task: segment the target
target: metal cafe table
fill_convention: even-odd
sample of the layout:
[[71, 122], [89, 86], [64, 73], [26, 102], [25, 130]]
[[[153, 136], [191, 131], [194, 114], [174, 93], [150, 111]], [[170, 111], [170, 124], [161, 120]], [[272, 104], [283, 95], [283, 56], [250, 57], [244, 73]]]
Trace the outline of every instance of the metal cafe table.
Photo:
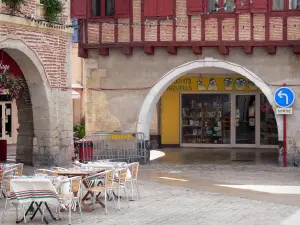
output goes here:
[[[70, 177], [81, 176], [83, 180], [84, 181], [82, 183], [87, 190], [89, 188], [89, 184], [83, 179], [87, 177], [87, 176], [92, 175], [98, 173], [104, 172], [106, 171], [102, 169], [98, 169], [96, 170], [89, 171], [75, 170], [59, 170], [55, 172], [55, 175], [60, 176], [65, 176]], [[87, 191], [81, 200], [81, 203], [84, 208], [88, 209], [89, 213], [90, 211], [91, 213], [92, 209], [90, 206], [92, 203], [90, 204], [86, 203], [90, 196], [93, 197], [93, 192], [89, 191]], [[101, 205], [103, 207], [105, 207], [105, 204], [97, 198], [97, 203]]]

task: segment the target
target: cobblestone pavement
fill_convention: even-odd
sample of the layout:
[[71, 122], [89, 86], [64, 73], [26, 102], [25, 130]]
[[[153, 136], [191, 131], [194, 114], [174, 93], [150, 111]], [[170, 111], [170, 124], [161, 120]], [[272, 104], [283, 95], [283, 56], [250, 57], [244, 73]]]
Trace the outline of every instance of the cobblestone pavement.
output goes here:
[[[108, 215], [105, 215], [103, 208], [97, 207], [95, 211], [91, 212], [84, 211], [84, 224], [95, 225], [93, 224], [114, 225], [159, 225], [189, 225], [204, 224], [215, 225], [225, 224], [246, 225], [273, 225], [280, 224], [282, 220], [293, 214], [298, 210], [298, 206], [291, 204], [283, 204], [279, 202], [266, 201], [258, 196], [255, 201], [251, 196], [252, 191], [242, 197], [235, 196], [236, 190], [231, 191], [230, 195], [216, 189], [210, 190], [211, 184], [202, 191], [202, 186], [201, 179], [208, 178], [217, 182], [242, 183], [273, 183], [279, 182], [280, 183], [288, 182], [288, 184], [299, 184], [299, 181], [294, 181], [297, 175], [298, 170], [294, 169], [285, 169], [274, 166], [238, 166], [234, 167], [230, 166], [202, 165], [179, 165], [155, 164], [142, 166], [140, 186], [142, 198], [140, 200], [130, 201], [130, 208], [127, 208], [126, 202], [122, 200], [121, 211], [116, 212], [112, 202], [109, 202], [109, 208]], [[197, 188], [188, 188], [188, 185], [175, 181], [163, 184], [156, 179], [151, 179], [158, 171], [165, 176], [174, 177], [179, 177], [184, 176], [188, 178], [193, 177], [197, 185]], [[15, 223], [15, 210], [11, 207], [7, 214], [4, 224], [10, 225]], [[66, 212], [62, 214], [62, 220], [58, 222], [50, 220], [50, 224], [59, 225], [63, 225], [67, 224], [68, 215]], [[73, 213], [73, 224], [82, 224], [78, 213]], [[34, 220], [27, 224], [40, 224], [40, 217], [37, 216]], [[24, 172], [28, 173], [32, 171], [32, 168], [26, 168]], [[283, 200], [286, 196], [278, 196]], [[2, 207], [4, 202], [2, 199], [0, 203]]]

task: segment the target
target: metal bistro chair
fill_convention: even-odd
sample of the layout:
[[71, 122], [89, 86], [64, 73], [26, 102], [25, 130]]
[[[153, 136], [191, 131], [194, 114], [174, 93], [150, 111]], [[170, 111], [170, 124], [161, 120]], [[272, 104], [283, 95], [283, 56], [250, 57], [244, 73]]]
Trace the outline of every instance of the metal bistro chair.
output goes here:
[[[79, 210], [81, 217], [82, 222], [83, 220], [83, 219], [81, 207], [81, 201], [82, 177], [78, 176], [76, 177], [74, 177], [63, 180], [60, 184], [60, 187], [57, 189], [62, 189], [64, 185], [68, 185], [68, 193], [60, 193], [59, 196], [62, 200], [66, 200], [68, 201], [69, 215], [69, 225], [71, 225], [71, 214], [72, 209], [76, 209], [77, 205], [78, 205]], [[58, 208], [58, 215], [60, 219], [60, 211]]]
[[[16, 175], [17, 168], [11, 168], [13, 169], [6, 170], [3, 172], [3, 176], [1, 185], [1, 189], [4, 197], [5, 197], [5, 205], [3, 211], [2, 218], [1, 222], [3, 223], [4, 222], [5, 214], [7, 210], [8, 202], [10, 202], [11, 196], [10, 189], [10, 181], [15, 178], [16, 178], [15, 173]], [[16, 208], [16, 216], [18, 220], [18, 205], [14, 205]], [[24, 206], [23, 205], [24, 216], [24, 220], [26, 224], [26, 222]]]
[[131, 177], [126, 179], [126, 183], [130, 183], [131, 185], [131, 191], [132, 199], [133, 201], [134, 191], [134, 185], [137, 191], [138, 198], [140, 199], [140, 195], [139, 191], [138, 182], [137, 180], [138, 176], [139, 162], [135, 162], [130, 164], [129, 163], [128, 168], [130, 168], [131, 172]]
[[[94, 210], [95, 206], [96, 197], [100, 197], [98, 195], [102, 192], [104, 192], [105, 204], [104, 202], [105, 214], [107, 214], [107, 198], [109, 193], [112, 196], [115, 208], [117, 209], [117, 208], [113, 192], [114, 189], [117, 189], [117, 185], [114, 182], [114, 171], [110, 170], [108, 171], [103, 172], [90, 176], [86, 177], [84, 180], [88, 185], [89, 183], [89, 188], [87, 188], [87, 191], [93, 192], [93, 208]], [[102, 182], [104, 179], [104, 185], [103, 182]]]
[[127, 168], [122, 168], [115, 171], [117, 175], [117, 176], [114, 180], [114, 181], [117, 185], [117, 190], [118, 190], [117, 194], [118, 198], [118, 208], [120, 211], [120, 190], [123, 189], [125, 194], [128, 207], [130, 207], [129, 204], [127, 192], [126, 184]]

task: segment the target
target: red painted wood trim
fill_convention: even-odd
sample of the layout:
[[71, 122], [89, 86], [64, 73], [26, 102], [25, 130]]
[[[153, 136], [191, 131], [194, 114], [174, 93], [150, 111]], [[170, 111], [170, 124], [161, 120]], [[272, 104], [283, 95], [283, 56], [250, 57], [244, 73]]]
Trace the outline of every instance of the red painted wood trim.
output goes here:
[[[117, 44], [118, 41], [118, 26], [115, 25], [114, 30], [114, 39]], [[118, 24], [118, 19], [114, 19], [114, 23], [117, 24]]]
[[161, 22], [160, 24], [161, 20], [159, 19], [157, 19], [157, 41], [160, 41], [160, 36], [161, 26]]
[[222, 21], [224, 21], [220, 18], [219, 17], [217, 21], [218, 25], [218, 41], [220, 41], [221, 43], [222, 39]]
[[102, 23], [99, 23], [99, 42], [101, 45], [102, 41]]
[[[283, 40], [286, 41], [287, 39], [287, 16], [284, 16], [283, 19]], [[300, 13], [299, 14], [300, 16]]]
[[270, 17], [267, 13], [265, 16], [265, 40], [268, 41], [269, 41], [270, 37], [270, 26], [269, 25]]
[[188, 40], [191, 41], [192, 37], [192, 29], [191, 24], [192, 26], [191, 16], [188, 16]]
[[238, 41], [239, 39], [239, 14], [236, 14], [235, 19], [235, 40]]
[[221, 41], [223, 42], [217, 41], [209, 41], [201, 42], [203, 41], [187, 42], [178, 42], [174, 43], [173, 41], [155, 42], [157, 41], [151, 42], [139, 42], [129, 43], [131, 42], [125, 43], [107, 43], [99, 45], [97, 44], [82, 44], [82, 47], [90, 49], [96, 49], [100, 47], [109, 48], [121, 48], [125, 46], [136, 47], [142, 47], [146, 46], [161, 47], [173, 46], [180, 47], [190, 47], [194, 46], [205, 47], [216, 47], [221, 46], [234, 47], [238, 47], [251, 46], [255, 47], [278, 46], [295, 46], [299, 45], [299, 41], [298, 40], [292, 41], [288, 40], [290, 41], [225, 41], [227, 42]]
[[145, 41], [145, 27], [144, 22], [145, 24], [144, 8], [144, 0], [141, 0], [141, 24], [142, 22], [141, 29], [141, 40], [144, 41]]
[[252, 13], [250, 13], [250, 40], [253, 41], [254, 39], [254, 14]]
[[130, 13], [129, 11], [130, 19], [129, 17], [130, 29], [129, 27], [130, 31], [130, 42], [133, 42], [133, 38], [134, 32], [132, 24], [133, 24], [133, 0], [131, 0], [130, 3]]
[[300, 54], [300, 45], [296, 46], [294, 46], [294, 53], [296, 54]]
[[205, 41], [205, 17], [203, 16], [201, 16], [201, 41]]
[[88, 44], [89, 43], [88, 40], [88, 24], [86, 20], [84, 23], [84, 30], [85, 34], [84, 32], [85, 39], [85, 43]]
[[[176, 39], [176, 20], [173, 20], [173, 40], [175, 43]], [[176, 13], [176, 0], [173, 0], [174, 9], [173, 10], [173, 15], [177, 16]]]

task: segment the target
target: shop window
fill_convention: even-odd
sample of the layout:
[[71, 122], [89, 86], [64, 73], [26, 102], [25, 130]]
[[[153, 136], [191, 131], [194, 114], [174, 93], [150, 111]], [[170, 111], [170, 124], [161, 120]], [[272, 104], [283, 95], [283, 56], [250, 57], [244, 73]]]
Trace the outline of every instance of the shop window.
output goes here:
[[273, 1], [272, 5], [272, 9], [275, 10], [284, 10], [284, 0], [271, 0]]
[[269, 102], [264, 94], [260, 94], [260, 101], [261, 105], [260, 110], [260, 124], [261, 129], [260, 134], [260, 139], [261, 145], [278, 145], [278, 132], [277, 125], [273, 109]]
[[181, 99], [182, 106], [181, 111], [182, 125], [182, 143], [197, 144], [230, 144], [230, 135], [231, 107], [229, 94], [209, 94], [182, 94], [182, 101]]
[[300, 0], [289, 0], [289, 9], [300, 9]]

